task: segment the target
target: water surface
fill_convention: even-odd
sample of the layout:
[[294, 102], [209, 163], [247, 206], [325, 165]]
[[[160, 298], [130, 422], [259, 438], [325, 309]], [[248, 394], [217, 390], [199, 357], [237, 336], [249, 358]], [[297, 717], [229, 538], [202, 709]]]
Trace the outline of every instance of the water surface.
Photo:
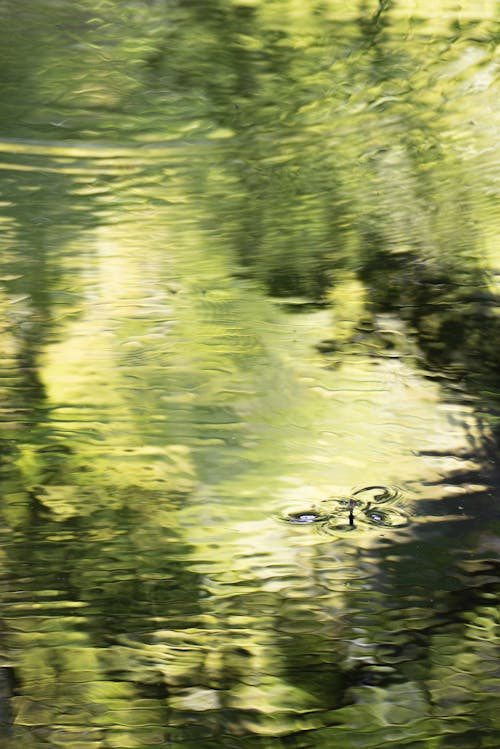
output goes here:
[[498, 126], [498, 10], [495, 3], [366, 3], [347, 8], [336, 3], [242, 2], [104, 4], [90, 1], [76, 6], [52, 2], [3, 4], [0, 139], [0, 343], [1, 611], [0, 718], [3, 744], [10, 749], [117, 747], [121, 749], [303, 748], [494, 749], [499, 741], [498, 488]]

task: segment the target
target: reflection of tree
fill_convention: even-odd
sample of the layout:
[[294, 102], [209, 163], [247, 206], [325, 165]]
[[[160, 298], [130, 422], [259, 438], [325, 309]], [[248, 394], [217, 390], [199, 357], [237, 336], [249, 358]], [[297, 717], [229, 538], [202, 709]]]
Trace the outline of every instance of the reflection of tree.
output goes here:
[[[313, 730], [315, 746], [333, 748], [400, 741], [408, 723], [415, 745], [434, 746], [443, 732], [469, 740], [459, 721], [483, 725], [490, 738], [498, 731], [492, 683], [498, 650], [495, 565], [486, 559], [450, 589], [436, 579], [452, 563], [441, 539], [419, 540], [392, 554], [366, 549], [351, 561], [362, 568], [350, 587], [332, 573], [331, 545], [301, 561], [286, 590], [268, 591], [263, 581], [222, 580], [215, 595], [192, 561], [189, 524], [178, 525], [197, 481], [238, 480], [266, 451], [276, 457], [276, 473], [289, 435], [277, 439], [273, 413], [291, 411], [297, 393], [260, 338], [254, 334], [255, 309], [243, 320], [247, 287], [230, 288], [228, 273], [253, 275], [274, 295], [298, 294], [324, 302], [345, 277], [367, 302], [359, 316], [390, 310], [403, 316], [433, 365], [471, 374], [472, 388], [482, 389], [485, 370], [494, 390], [498, 383], [496, 299], [489, 293], [472, 220], [478, 208], [469, 175], [446, 132], [467, 135], [467, 128], [447, 100], [450, 81], [439, 79], [468, 53], [456, 27], [443, 57], [441, 41], [410, 35], [392, 3], [362, 4], [356, 22], [339, 20], [328, 4], [254, 3], [218, 2], [177, 2], [105, 6], [88, 2], [89, 13], [70, 19], [60, 4], [57, 18], [30, 27], [9, 70], [4, 124], [14, 137], [13, 113], [19, 92], [34, 118], [21, 123], [22, 132], [97, 140], [217, 136], [207, 159], [187, 156], [181, 177], [169, 161], [152, 165], [107, 195], [120, 222], [130, 190], [137, 205], [192, 202], [144, 229], [161, 242], [160, 260], [148, 249], [147, 259], [162, 281], [147, 287], [142, 235], [131, 253], [141, 251], [136, 264], [105, 263], [101, 293], [81, 302], [95, 250], [74, 251], [89, 229], [106, 224], [106, 186], [98, 168], [73, 179], [64, 170], [76, 166], [70, 150], [51, 159], [27, 151], [7, 158], [28, 170], [6, 180], [4, 213], [12, 225], [10, 253], [1, 258], [6, 288], [3, 339], [12, 378], [3, 402], [13, 421], [2, 447], [5, 521], [15, 529], [2, 559], [8, 588], [5, 645], [14, 658], [19, 682], [14, 703], [21, 739], [37, 749], [53, 741], [72, 748], [102, 741], [112, 746], [234, 746], [237, 739], [255, 746], [304, 745], [301, 733]], [[186, 255], [170, 275], [163, 266], [183, 233], [202, 250]], [[192, 275], [224, 253], [232, 259], [203, 283]], [[143, 302], [152, 287], [170, 297], [145, 316]], [[21, 62], [33, 41], [44, 50], [37, 67]], [[254, 412], [271, 410], [254, 429], [263, 448], [250, 450]], [[438, 615], [427, 610], [433, 582], [439, 583]], [[82, 75], [79, 104], [67, 82], [75, 72]], [[427, 563], [415, 571], [412, 560], [424, 543]], [[248, 555], [246, 573], [257, 578], [254, 556]], [[66, 388], [64, 371], [81, 387]], [[68, 318], [81, 323], [72, 339]], [[229, 545], [221, 561], [231, 571]], [[55, 363], [46, 358], [61, 343]], [[298, 406], [300, 419], [314, 419]]]
[[[297, 25], [283, 21], [280, 32], [270, 30], [265, 13], [246, 10], [244, 31], [252, 45], [244, 46], [240, 14], [228, 3], [214, 3], [200, 11], [183, 4], [182, 12], [203, 42], [194, 58], [187, 60], [187, 47], [171, 36], [169, 50], [157, 63], [156, 74], [174, 90], [198, 90], [202, 98], [212, 103], [205, 116], [234, 133], [223, 150], [225, 161], [205, 188], [208, 227], [219, 244], [222, 235], [235, 248], [246, 271], [260, 279], [275, 294], [302, 294], [321, 298], [347, 271], [354, 271], [368, 287], [372, 310], [399, 310], [417, 334], [422, 349], [434, 365], [456, 365], [457, 371], [499, 371], [496, 355], [487, 341], [496, 339], [495, 298], [490, 294], [474, 218], [480, 208], [470, 175], [447, 132], [453, 130], [470, 139], [460, 110], [461, 82], [452, 75], [469, 53], [468, 44], [482, 45], [479, 33], [472, 43], [457, 36], [441, 55], [442, 38], [429, 39], [425, 31], [400, 44], [406, 22], [391, 3], [380, 3], [375, 10], [362, 3], [355, 26], [330, 17], [324, 7], [304, 12]], [[295, 44], [304, 33], [321, 33], [322, 45], [297, 53]], [[483, 24], [484, 41], [489, 40], [487, 24]], [[209, 52], [214, 49], [226, 50], [220, 56]], [[174, 76], [178, 63], [183, 76]], [[471, 28], [482, 24], [470, 21]]]
[[15, 696], [12, 702], [16, 723], [15, 737], [22, 741], [42, 741], [48, 730], [68, 747], [77, 737], [84, 747], [98, 735], [126, 745], [130, 734], [152, 742], [162, 740], [166, 720], [165, 707], [166, 682], [155, 659], [135, 664], [133, 678], [129, 672], [130, 648], [120, 645], [120, 636], [163, 628], [180, 628], [198, 620], [198, 577], [185, 569], [186, 546], [176, 538], [176, 511], [185, 494], [168, 491], [150, 491], [123, 476], [119, 487], [103, 480], [103, 474], [85, 462], [68, 436], [61, 442], [48, 418], [41, 391], [31, 393], [32, 414], [27, 432], [16, 436], [17, 449], [3, 473], [6, 494], [3, 510], [5, 520], [15, 528], [15, 539], [9, 543], [3, 560], [5, 580], [12, 576], [23, 581], [23, 596], [6, 597], [10, 620], [4, 638], [6, 650], [23, 654], [15, 659]]
[[[3, 559], [3, 578], [11, 592], [3, 596], [10, 615], [1, 639], [7, 652], [14, 654], [15, 683], [11, 685], [5, 668], [3, 690], [15, 690], [11, 705], [16, 725], [13, 739], [31, 747], [45, 746], [49, 733], [61, 746], [92, 745], [97, 737], [110, 735], [117, 746], [129, 745], [129, 734], [157, 744], [164, 737], [166, 684], [156, 665], [135, 672], [133, 680], [127, 672], [127, 648], [118, 645], [120, 635], [159, 627], [182, 627], [198, 614], [198, 579], [185, 568], [186, 547], [177, 537], [175, 523], [177, 504], [186, 496], [183, 449], [164, 450], [161, 458], [173, 468], [157, 478], [163, 490], [151, 489], [150, 455], [138, 456], [126, 446], [122, 453], [134, 463], [129, 476], [119, 468], [106, 477], [106, 455], [82, 455], [80, 430], [66, 430], [52, 415], [44, 363], [47, 347], [64, 338], [65, 327], [81, 315], [80, 238], [97, 222], [90, 207], [85, 215], [79, 210], [74, 181], [61, 173], [54, 175], [34, 173], [4, 180], [5, 211], [12, 226], [8, 251], [2, 258], [2, 335], [3, 361], [2, 406], [6, 427], [2, 436], [3, 519], [12, 529]], [[12, 590], [11, 581], [22, 581], [22, 594]], [[85, 258], [92, 264], [91, 252]]]
[[[466, 550], [476, 546], [475, 533], [456, 529], [437, 534], [431, 524], [410, 543], [392, 546], [390, 562], [381, 550], [374, 558], [380, 569], [372, 585], [351, 598], [351, 605], [360, 612], [354, 617], [358, 635], [364, 642], [365, 658], [359, 662], [364, 674], [351, 693], [361, 713], [370, 704], [369, 685], [376, 685], [389, 713], [401, 711], [405, 701], [404, 693], [413, 694], [411, 705], [407, 705], [407, 723], [414, 722], [416, 734], [421, 741], [438, 726], [446, 724], [451, 743], [473, 741], [481, 734], [489, 740], [498, 733], [497, 712], [499, 695], [491, 692], [484, 685], [490, 682], [494, 663], [498, 658], [499, 639], [497, 615], [492, 611], [490, 603], [497, 591], [499, 582], [496, 565], [476, 551], [457, 552], [457, 545]], [[470, 503], [478, 499], [487, 507], [487, 497], [470, 497]]]
[[[498, 616], [494, 603], [499, 590], [498, 564], [490, 557], [494, 538], [485, 539], [477, 550], [477, 531], [464, 521], [440, 526], [439, 533], [433, 523], [416, 530], [414, 539], [399, 543], [396, 538], [355, 555], [347, 543], [334, 543], [336, 561], [343, 560], [343, 574], [332, 559], [332, 547], [318, 547], [308, 566], [308, 586], [320, 586], [320, 592], [303, 599], [295, 597], [293, 585], [291, 599], [280, 606], [288, 614], [277, 620], [275, 646], [280, 649], [282, 672], [287, 681], [309, 691], [318, 702], [315, 715], [314, 746], [325, 747], [381, 746], [393, 741], [399, 746], [428, 746], [439, 735], [442, 746], [473, 745], [495, 741], [499, 735], [497, 678], [500, 635]], [[486, 511], [489, 497], [475, 494], [468, 498], [471, 508], [475, 502]], [[490, 511], [496, 519], [499, 513], [490, 506]], [[477, 529], [482, 527], [483, 519], [477, 521]]]

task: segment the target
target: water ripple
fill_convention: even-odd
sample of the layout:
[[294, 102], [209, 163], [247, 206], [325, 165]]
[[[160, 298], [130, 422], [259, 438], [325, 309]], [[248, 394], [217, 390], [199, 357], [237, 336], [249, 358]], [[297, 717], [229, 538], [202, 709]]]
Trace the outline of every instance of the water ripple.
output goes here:
[[396, 506], [402, 498], [402, 494], [397, 487], [377, 485], [371, 485], [354, 490], [345, 496], [327, 498], [321, 502], [321, 509], [315, 506], [303, 509], [291, 509], [283, 513], [279, 519], [284, 522], [294, 525], [316, 525], [321, 533], [334, 534], [345, 531], [350, 532], [359, 527], [366, 526], [378, 528], [397, 528], [407, 526], [410, 521], [409, 515], [404, 511]]

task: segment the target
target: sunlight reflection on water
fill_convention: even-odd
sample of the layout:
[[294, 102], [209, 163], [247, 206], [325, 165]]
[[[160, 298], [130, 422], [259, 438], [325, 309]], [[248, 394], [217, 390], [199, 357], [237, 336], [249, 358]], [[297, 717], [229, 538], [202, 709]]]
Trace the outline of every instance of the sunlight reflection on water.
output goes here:
[[121, 747], [184, 749], [278, 749], [285, 746], [337, 749], [492, 747], [498, 746], [498, 533], [495, 389], [498, 383], [497, 204], [498, 85], [495, 74], [496, 4], [386, 3], [354, 10], [346, 4], [243, 3], [87, 3], [84, 8], [45, 0], [1, 10], [3, 106], [0, 116], [0, 369], [1, 587], [0, 740], [10, 749]]

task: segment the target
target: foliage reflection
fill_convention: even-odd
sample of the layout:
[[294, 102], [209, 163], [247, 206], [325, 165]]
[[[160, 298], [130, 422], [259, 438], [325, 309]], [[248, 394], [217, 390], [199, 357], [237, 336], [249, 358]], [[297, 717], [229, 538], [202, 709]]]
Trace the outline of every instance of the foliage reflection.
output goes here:
[[[498, 10], [494, 1], [454, 8], [447, 1], [358, 3], [223, 0], [68, 4], [29, 1], [0, 7], [2, 64], [0, 261], [2, 602], [0, 704], [1, 738], [9, 749], [124, 747], [176, 749], [314, 747], [318, 749], [494, 747], [498, 745], [498, 509], [494, 502], [498, 478], [498, 182], [496, 167]], [[396, 486], [385, 505], [367, 491]]]

